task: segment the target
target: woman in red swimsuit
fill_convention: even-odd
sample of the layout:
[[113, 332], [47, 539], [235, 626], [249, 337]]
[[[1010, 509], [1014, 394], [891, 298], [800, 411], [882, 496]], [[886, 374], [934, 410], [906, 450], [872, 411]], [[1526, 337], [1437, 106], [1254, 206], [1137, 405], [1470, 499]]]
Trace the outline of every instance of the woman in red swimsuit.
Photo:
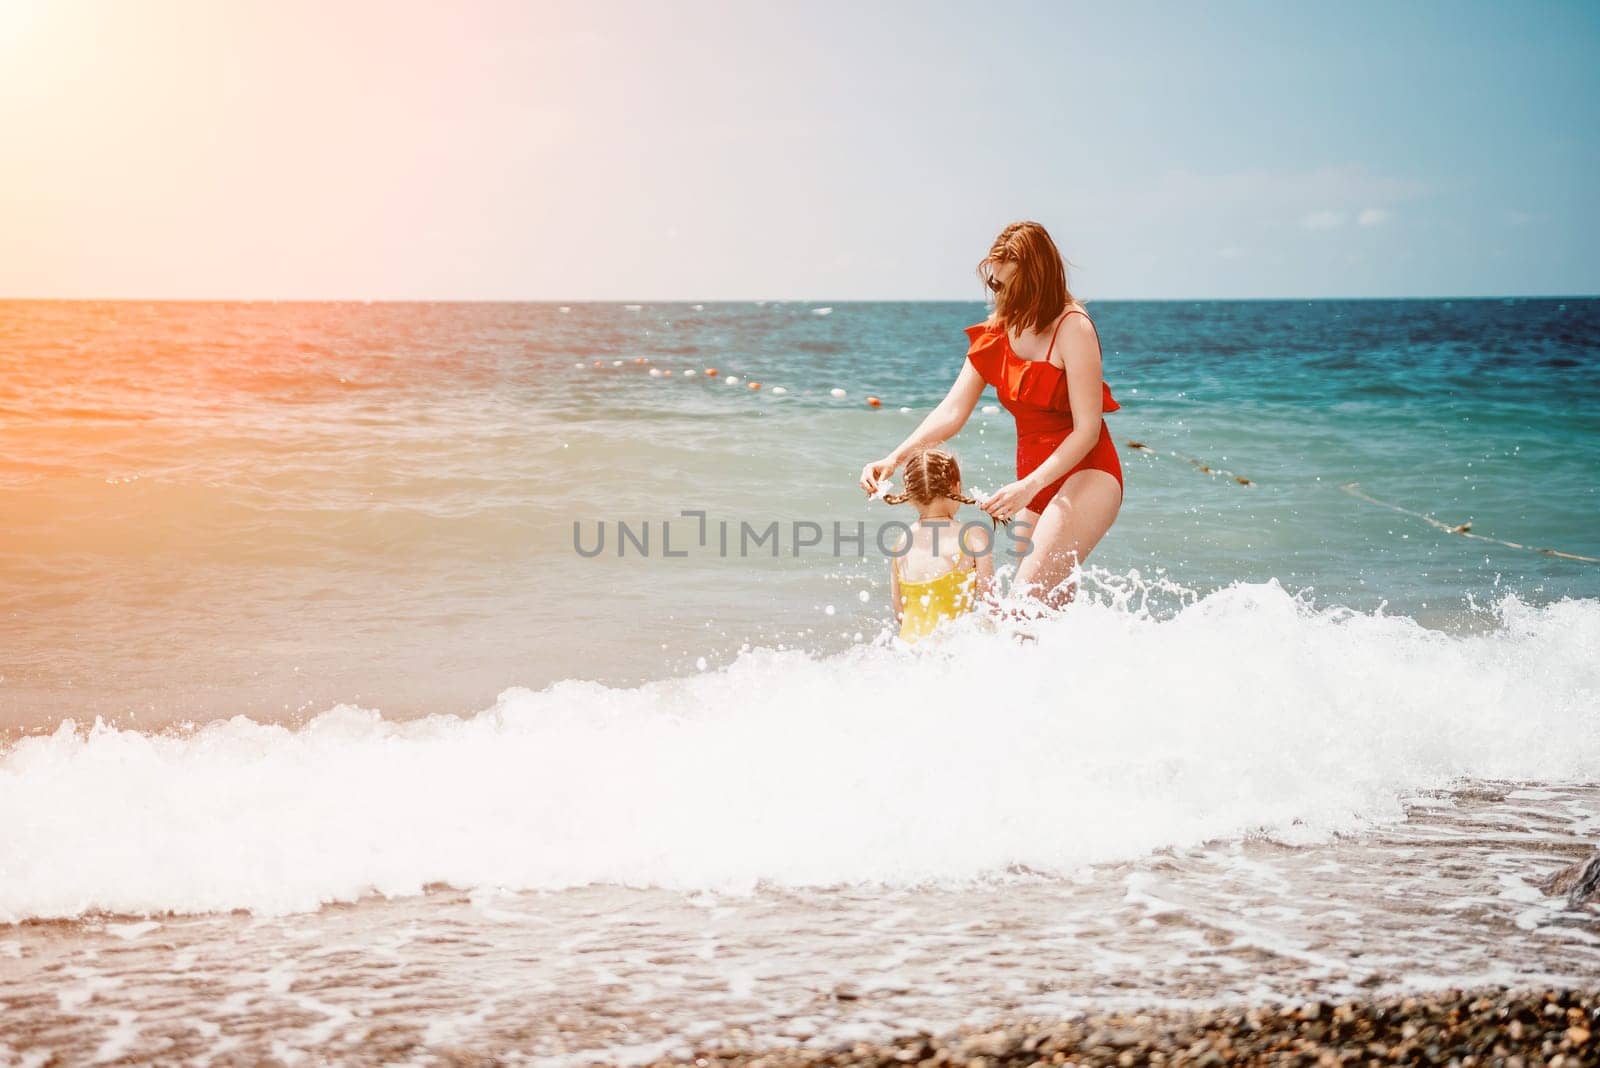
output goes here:
[[981, 507], [997, 519], [1026, 522], [1033, 549], [1019, 563], [1015, 586], [1051, 603], [1065, 603], [1073, 594], [1065, 582], [1113, 524], [1121, 507], [1123, 478], [1119, 458], [1101, 414], [1120, 408], [1103, 379], [1098, 332], [1068, 289], [1062, 256], [1040, 224], [1022, 221], [1004, 229], [979, 265], [979, 274], [995, 295], [995, 312], [987, 322], [968, 327], [969, 348], [964, 366], [946, 397], [893, 452], [863, 468], [860, 484], [870, 495], [914, 450], [944, 442], [961, 429], [989, 384], [1017, 423], [1017, 480], [994, 493]]

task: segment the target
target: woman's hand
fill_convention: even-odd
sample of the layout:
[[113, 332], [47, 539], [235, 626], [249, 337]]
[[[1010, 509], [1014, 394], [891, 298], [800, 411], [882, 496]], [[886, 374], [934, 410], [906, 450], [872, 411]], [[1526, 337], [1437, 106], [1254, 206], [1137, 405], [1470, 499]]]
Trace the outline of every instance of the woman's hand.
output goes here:
[[870, 496], [878, 492], [880, 482], [892, 475], [898, 465], [889, 456], [869, 463], [862, 469], [859, 485]]
[[997, 521], [1009, 521], [1028, 506], [1029, 501], [1039, 492], [1028, 479], [1022, 479], [1002, 487], [983, 501], [979, 507]]

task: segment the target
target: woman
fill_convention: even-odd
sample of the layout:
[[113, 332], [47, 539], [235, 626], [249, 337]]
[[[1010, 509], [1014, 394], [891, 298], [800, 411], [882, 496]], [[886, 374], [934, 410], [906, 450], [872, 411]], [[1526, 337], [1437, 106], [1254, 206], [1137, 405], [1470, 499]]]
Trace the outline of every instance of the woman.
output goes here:
[[1062, 257], [1042, 225], [1024, 221], [1003, 229], [977, 270], [994, 295], [995, 307], [989, 320], [966, 329], [970, 343], [965, 364], [945, 398], [891, 454], [864, 466], [859, 484], [871, 495], [916, 450], [944, 442], [963, 428], [987, 384], [995, 386], [1001, 402], [1017, 420], [1017, 480], [999, 489], [981, 507], [997, 520], [1017, 519], [1029, 525], [1033, 550], [1018, 564], [1016, 587], [1055, 605], [1069, 602], [1073, 592], [1065, 583], [1115, 521], [1122, 501], [1122, 470], [1115, 446], [1101, 416], [1120, 407], [1103, 381], [1099, 337], [1086, 312], [1068, 290]]

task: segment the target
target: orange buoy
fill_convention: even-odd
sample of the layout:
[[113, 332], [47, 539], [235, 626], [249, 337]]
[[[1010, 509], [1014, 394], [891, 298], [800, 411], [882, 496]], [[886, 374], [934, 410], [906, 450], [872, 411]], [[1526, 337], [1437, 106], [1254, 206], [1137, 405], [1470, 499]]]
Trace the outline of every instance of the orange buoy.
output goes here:
[[648, 363], [647, 358], [643, 357], [636, 357], [633, 362], [637, 365], [642, 365]]
[[601, 368], [604, 366], [603, 361], [596, 360], [592, 363], [595, 368]]
[[709, 377], [716, 377], [719, 373], [718, 369], [714, 368], [705, 368], [704, 374]]
[[881, 407], [881, 401], [878, 397], [872, 396], [868, 396], [865, 401], [869, 407], [876, 408]]
[[748, 388], [752, 390], [759, 390], [762, 388], [761, 383], [752, 381], [748, 383]]

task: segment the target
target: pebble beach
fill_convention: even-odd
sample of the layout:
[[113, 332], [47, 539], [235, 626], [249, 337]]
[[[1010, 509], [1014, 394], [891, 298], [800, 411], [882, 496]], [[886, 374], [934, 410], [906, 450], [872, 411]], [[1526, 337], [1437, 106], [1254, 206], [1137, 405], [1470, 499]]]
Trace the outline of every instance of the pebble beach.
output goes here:
[[880, 1044], [851, 1044], [828, 1050], [700, 1050], [690, 1059], [656, 1061], [651, 1068], [670, 1068], [742, 1065], [751, 1068], [796, 1068], [816, 1065], [858, 1068], [939, 1065], [985, 1068], [1005, 1066], [1083, 1066], [1087, 1068], [1132, 1068], [1137, 1065], [1248, 1065], [1329, 1068], [1340, 1065], [1502, 1065], [1506, 1068], [1579, 1068], [1600, 1063], [1600, 992], [1596, 988], [1523, 991], [1495, 988], [1334, 1002], [1320, 1000], [1189, 1012], [1093, 1013], [1057, 1022], [1024, 1018], [985, 1029], [939, 1035], [913, 1034]]

